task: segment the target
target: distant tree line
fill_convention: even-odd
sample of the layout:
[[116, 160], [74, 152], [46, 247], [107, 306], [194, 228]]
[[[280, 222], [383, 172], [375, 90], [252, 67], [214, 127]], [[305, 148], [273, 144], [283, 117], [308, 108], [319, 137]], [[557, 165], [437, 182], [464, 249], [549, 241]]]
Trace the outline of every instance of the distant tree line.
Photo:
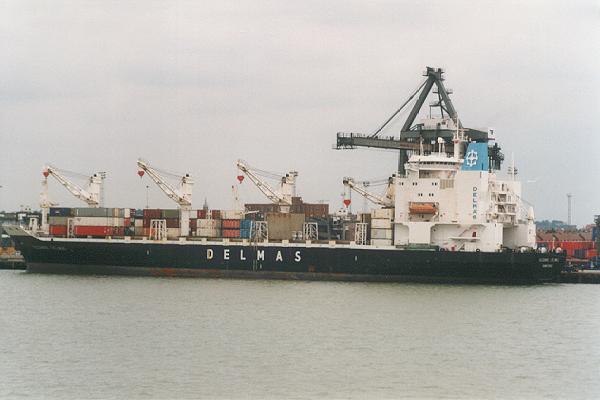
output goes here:
[[557, 230], [571, 231], [577, 229], [577, 225], [567, 225], [564, 221], [556, 220], [544, 220], [540, 221], [536, 221], [536, 228], [540, 230], [550, 231]]

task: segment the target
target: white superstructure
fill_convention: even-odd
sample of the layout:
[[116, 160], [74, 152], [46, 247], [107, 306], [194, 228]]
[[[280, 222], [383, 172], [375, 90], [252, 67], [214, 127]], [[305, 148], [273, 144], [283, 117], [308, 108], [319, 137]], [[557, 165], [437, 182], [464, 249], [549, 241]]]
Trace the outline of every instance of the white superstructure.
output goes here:
[[393, 244], [397, 246], [436, 246], [451, 251], [482, 251], [493, 252], [508, 248], [514, 249], [535, 247], [535, 227], [532, 207], [525, 206], [521, 199], [521, 183], [515, 180], [500, 180], [489, 168], [487, 143], [470, 142], [463, 156], [460, 151], [464, 139], [457, 134], [454, 140], [454, 154], [446, 154], [441, 141], [437, 151], [427, 155], [420, 154], [411, 156], [405, 166], [406, 174], [395, 178], [395, 203], [393, 209]]

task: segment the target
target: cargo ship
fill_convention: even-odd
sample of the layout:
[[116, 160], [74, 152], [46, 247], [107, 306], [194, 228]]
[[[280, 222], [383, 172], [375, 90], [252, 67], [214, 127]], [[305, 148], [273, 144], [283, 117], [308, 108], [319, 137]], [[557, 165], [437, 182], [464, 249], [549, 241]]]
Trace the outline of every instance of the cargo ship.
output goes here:
[[[504, 158], [491, 132], [464, 128], [443, 85], [443, 70], [428, 67], [424, 74], [425, 80], [409, 100], [421, 91], [398, 138], [381, 137], [381, 133], [409, 101], [405, 102], [373, 135], [337, 133], [337, 148], [343, 149], [361, 146], [393, 149], [399, 152], [398, 169], [385, 180], [385, 191], [380, 196], [347, 176], [342, 180], [346, 194], [341, 212], [331, 216], [326, 205], [304, 203], [296, 194], [297, 171], [278, 175], [275, 187], [264, 180], [271, 174], [238, 161], [238, 186], [247, 178], [271, 201], [266, 204], [240, 205], [231, 210], [192, 210], [192, 178], [188, 173], [178, 177], [179, 187], [168, 183], [164, 173], [140, 158], [137, 163], [140, 177], [148, 175], [179, 208], [171, 210], [100, 208], [102, 174], [92, 174], [85, 190], [71, 182], [56, 167], [46, 166], [43, 172], [40, 221], [33, 220], [28, 226], [5, 226], [23, 256], [29, 272], [225, 277], [231, 278], [494, 283], [537, 283], [557, 281], [565, 262], [564, 253], [537, 251], [533, 208], [522, 201], [520, 184], [514, 164], [508, 170], [508, 179], [502, 180], [496, 175]], [[75, 196], [88, 204], [87, 208], [57, 208], [47, 199], [48, 176], [53, 176]], [[425, 117], [417, 125], [413, 123], [434, 84], [440, 101], [429, 106], [438, 106], [442, 115]], [[350, 212], [352, 191], [378, 206], [370, 212], [355, 215]], [[232, 188], [235, 205], [239, 202], [235, 184]]]

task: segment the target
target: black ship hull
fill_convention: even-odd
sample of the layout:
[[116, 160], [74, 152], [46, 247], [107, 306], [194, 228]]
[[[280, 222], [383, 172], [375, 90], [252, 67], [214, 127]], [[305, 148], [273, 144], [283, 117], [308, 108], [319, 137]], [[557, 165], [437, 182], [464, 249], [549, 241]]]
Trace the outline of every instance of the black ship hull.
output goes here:
[[22, 231], [16, 233], [13, 227], [13, 237], [17, 248], [23, 255], [29, 272], [174, 276], [197, 276], [227, 278], [333, 280], [356, 281], [404, 281], [484, 283], [538, 283], [558, 281], [560, 271], [565, 261], [564, 254], [519, 253], [457, 252], [376, 248], [370, 246], [282, 243], [265, 243], [178, 241], [154, 242], [147, 240], [75, 239], [39, 238]]

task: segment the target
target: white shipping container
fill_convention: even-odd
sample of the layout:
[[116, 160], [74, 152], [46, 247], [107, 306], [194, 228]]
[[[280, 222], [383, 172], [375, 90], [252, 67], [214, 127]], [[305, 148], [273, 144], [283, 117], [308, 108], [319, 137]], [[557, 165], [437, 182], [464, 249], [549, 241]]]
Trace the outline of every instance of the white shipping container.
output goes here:
[[377, 218], [392, 219], [393, 219], [394, 215], [394, 209], [392, 208], [382, 208], [380, 209], [376, 209], [372, 210], [371, 214], [373, 219]]
[[392, 224], [392, 220], [388, 219], [372, 219], [371, 222], [371, 227], [375, 229], [391, 229], [393, 225]]
[[72, 218], [71, 217], [51, 216], [50, 217], [49, 215], [48, 220], [49, 225], [67, 225], [68, 223], [68, 219]]
[[378, 246], [392, 246], [392, 240], [390, 239], [371, 239], [371, 245]]
[[124, 219], [116, 217], [74, 217], [73, 222], [75, 226], [100, 226], [123, 227], [124, 225]]
[[220, 220], [210, 219], [197, 219], [197, 228], [201, 228], [212, 229], [220, 228], [221, 222]]
[[127, 208], [125, 208], [124, 211], [124, 218], [129, 218], [131, 217], [130, 213], [131, 209]]
[[212, 238], [221, 236], [221, 231], [220, 229], [212, 228], [198, 228], [196, 231], [196, 236], [201, 237]]
[[144, 223], [143, 219], [136, 219], [133, 221], [135, 221], [134, 223], [136, 228], [142, 228], [143, 226], [143, 221]]
[[178, 228], [167, 228], [167, 238], [172, 239], [178, 238], [180, 235], [180, 229]]
[[393, 230], [391, 229], [371, 229], [371, 238], [374, 239], [387, 239], [391, 240], [393, 237]]
[[221, 218], [224, 219], [243, 219], [244, 215], [243, 211], [235, 210], [221, 210]]

